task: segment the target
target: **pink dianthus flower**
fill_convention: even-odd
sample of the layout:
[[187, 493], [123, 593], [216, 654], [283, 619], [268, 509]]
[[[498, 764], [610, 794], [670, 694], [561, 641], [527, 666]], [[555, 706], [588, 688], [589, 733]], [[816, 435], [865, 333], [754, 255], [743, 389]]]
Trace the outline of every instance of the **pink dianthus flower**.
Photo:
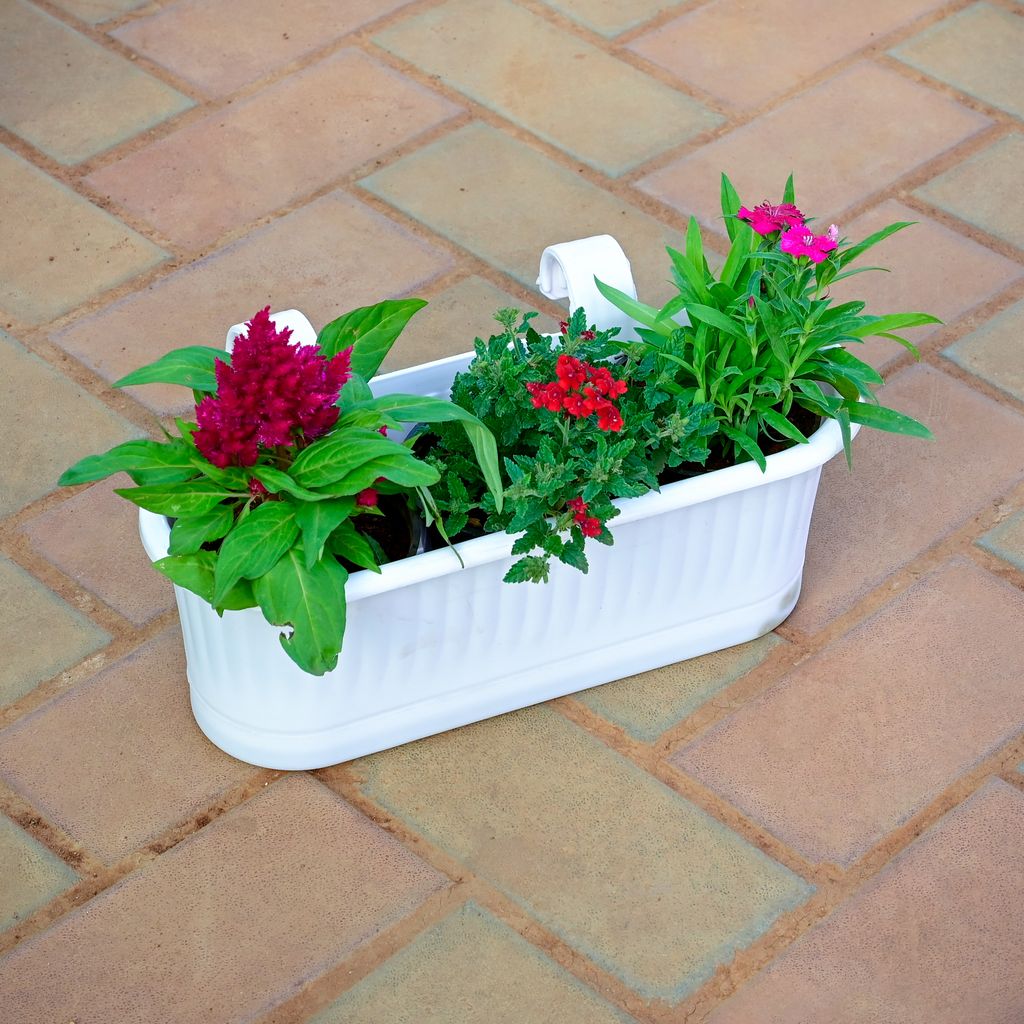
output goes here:
[[806, 256], [814, 263], [818, 264], [825, 260], [828, 254], [837, 248], [838, 240], [838, 228], [833, 224], [826, 234], [818, 236], [805, 227], [794, 227], [785, 232], [780, 239], [779, 247], [782, 251], [795, 257]]
[[806, 220], [801, 212], [795, 205], [786, 203], [773, 205], [766, 201], [756, 206], [752, 211], [743, 206], [738, 210], [736, 216], [740, 219], [748, 222], [754, 231], [760, 235], [765, 236], [787, 228], [802, 227]]

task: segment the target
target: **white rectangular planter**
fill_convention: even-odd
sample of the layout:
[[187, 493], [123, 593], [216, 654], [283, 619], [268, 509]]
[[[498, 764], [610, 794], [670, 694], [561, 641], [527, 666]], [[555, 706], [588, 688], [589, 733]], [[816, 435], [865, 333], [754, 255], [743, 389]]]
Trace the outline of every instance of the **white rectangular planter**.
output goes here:
[[[192, 705], [199, 726], [216, 745], [244, 761], [280, 769], [312, 768], [332, 764], [592, 686], [754, 639], [771, 630], [788, 616], [799, 595], [807, 535], [821, 466], [843, 448], [838, 425], [828, 420], [806, 444], [769, 456], [766, 474], [750, 462], [668, 485], [659, 492], [617, 502], [622, 513], [611, 522], [615, 546], [588, 545], [589, 575], [555, 563], [548, 585], [502, 583], [511, 562], [511, 536], [491, 535], [458, 544], [465, 569], [450, 549], [434, 551], [384, 566], [381, 574], [353, 573], [347, 587], [349, 622], [338, 668], [322, 678], [305, 675], [280, 648], [278, 629], [267, 624], [258, 609], [225, 613], [221, 619], [199, 596], [175, 586], [183, 630]], [[447, 395], [452, 377], [470, 362], [466, 354], [377, 378], [374, 391]], [[153, 560], [166, 555], [170, 531], [165, 517], [140, 512], [141, 539]]]
[[[218, 747], [252, 764], [281, 769], [308, 769], [336, 763], [589, 687], [754, 639], [773, 629], [791, 612], [799, 596], [807, 535], [821, 467], [843, 448], [838, 424], [828, 420], [807, 443], [768, 457], [765, 474], [751, 462], [668, 485], [658, 492], [616, 502], [622, 513], [611, 522], [615, 546], [588, 544], [589, 575], [555, 562], [548, 585], [506, 584], [501, 580], [512, 563], [512, 536], [490, 535], [458, 544], [464, 567], [451, 549], [429, 552], [351, 576], [347, 585], [348, 625], [338, 668], [322, 678], [305, 674], [283, 653], [277, 628], [266, 623], [258, 609], [217, 614], [199, 596], [175, 586], [184, 639], [192, 707], [200, 728]], [[401, 392], [448, 397], [451, 379], [471, 361], [469, 353], [376, 378], [371, 384], [376, 395]], [[166, 518], [141, 510], [140, 531], [146, 551], [154, 561], [167, 553], [169, 527]]]

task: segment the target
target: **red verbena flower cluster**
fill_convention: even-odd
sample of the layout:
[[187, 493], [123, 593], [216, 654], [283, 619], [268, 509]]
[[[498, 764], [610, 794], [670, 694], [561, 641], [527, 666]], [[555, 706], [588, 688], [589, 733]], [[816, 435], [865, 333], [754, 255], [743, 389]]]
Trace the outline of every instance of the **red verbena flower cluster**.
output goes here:
[[[579, 333], [579, 339], [584, 340], [594, 340], [596, 336], [595, 332], [591, 330], [585, 330]], [[560, 321], [560, 329], [562, 335], [567, 335], [569, 327], [568, 321]]]
[[584, 536], [595, 537], [601, 533], [602, 527], [600, 520], [596, 517], [588, 515], [588, 506], [581, 496], [568, 500], [567, 505], [574, 513], [574, 522], [579, 525]]
[[614, 378], [606, 367], [597, 367], [564, 354], [559, 356], [556, 365], [556, 380], [549, 383], [532, 382], [525, 384], [535, 408], [545, 408], [553, 412], [564, 410], [577, 419], [596, 414], [598, 427], [602, 430], [614, 432], [621, 430], [623, 423], [621, 415], [613, 400], [628, 390], [625, 382]]
[[271, 319], [269, 305], [251, 318], [246, 334], [236, 340], [230, 364], [216, 360], [217, 394], [205, 396], [196, 408], [198, 428], [192, 435], [197, 448], [215, 467], [250, 466], [257, 462], [260, 446], [293, 445], [301, 439], [308, 441], [321, 436], [333, 427], [340, 413], [336, 404], [341, 388], [350, 376], [351, 348], [327, 359], [315, 345], [301, 346], [290, 344], [291, 329], [278, 330]]

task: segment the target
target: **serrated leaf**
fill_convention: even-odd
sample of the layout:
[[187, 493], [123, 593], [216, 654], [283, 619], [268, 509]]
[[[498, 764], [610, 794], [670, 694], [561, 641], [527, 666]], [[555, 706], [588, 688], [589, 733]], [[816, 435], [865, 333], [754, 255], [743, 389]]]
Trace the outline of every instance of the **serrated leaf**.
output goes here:
[[215, 363], [219, 360], [229, 365], [231, 357], [225, 350], [204, 346], [187, 346], [167, 353], [155, 361], [134, 371], [114, 382], [114, 386], [119, 388], [150, 383], [159, 383], [181, 385], [203, 393], [211, 393], [216, 391]]
[[215, 572], [214, 604], [219, 603], [223, 597], [240, 578], [254, 579], [268, 572], [293, 545], [300, 533], [295, 517], [295, 507], [288, 503], [276, 501], [265, 503], [253, 509], [239, 521], [222, 542]]
[[367, 380], [374, 376], [396, 340], [413, 315], [428, 304], [425, 300], [417, 299], [385, 300], [372, 306], [359, 308], [341, 316], [325, 326], [319, 333], [317, 341], [323, 354], [329, 358], [351, 346], [352, 350], [351, 364], [352, 372]]
[[280, 640], [284, 650], [300, 668], [313, 675], [322, 675], [336, 667], [344, 636], [346, 620], [345, 586], [349, 574], [334, 557], [324, 558], [307, 569], [301, 543], [291, 548], [268, 572], [253, 581], [253, 592], [267, 620], [276, 626], [291, 627], [291, 634], [281, 634]]

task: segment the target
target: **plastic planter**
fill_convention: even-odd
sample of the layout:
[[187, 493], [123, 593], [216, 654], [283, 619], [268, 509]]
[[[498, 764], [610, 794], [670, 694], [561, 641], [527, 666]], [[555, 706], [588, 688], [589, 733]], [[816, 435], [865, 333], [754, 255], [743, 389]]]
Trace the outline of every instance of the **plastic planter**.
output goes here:
[[[384, 566], [381, 575], [360, 571], [348, 579], [348, 629], [338, 668], [322, 678], [305, 675], [279, 647], [279, 628], [267, 624], [257, 608], [218, 616], [202, 598], [175, 586], [185, 647], [192, 708], [200, 728], [219, 747], [243, 761], [277, 769], [309, 769], [332, 764], [663, 665], [751, 640], [775, 628], [792, 611], [800, 592], [806, 542], [821, 466], [843, 449], [838, 425], [829, 420], [805, 444], [768, 457], [767, 473], [750, 462], [666, 486], [659, 492], [620, 501], [613, 547], [589, 545], [590, 573], [585, 576], [556, 562], [548, 585], [506, 584], [501, 580], [511, 563], [511, 537], [493, 534], [458, 544], [464, 568], [450, 549], [432, 551]], [[452, 376], [468, 364], [469, 353], [376, 378], [374, 391], [447, 395]], [[144, 546], [153, 560], [166, 555], [170, 528], [163, 517], [141, 511], [140, 530]], [[278, 315], [308, 341], [313, 328], [295, 311]], [[569, 281], [570, 303], [592, 306]], [[606, 277], [601, 265], [588, 271]]]

